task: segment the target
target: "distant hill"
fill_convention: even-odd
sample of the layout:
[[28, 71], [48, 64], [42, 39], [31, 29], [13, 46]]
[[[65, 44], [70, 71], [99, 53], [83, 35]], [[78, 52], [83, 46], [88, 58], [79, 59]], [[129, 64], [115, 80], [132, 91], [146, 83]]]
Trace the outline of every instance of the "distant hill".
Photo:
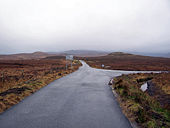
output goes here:
[[60, 56], [73, 55], [77, 57], [91, 57], [104, 56], [109, 54], [109, 52], [100, 51], [90, 50], [67, 50], [69, 51], [59, 52], [47, 52], [51, 54], [52, 53], [53, 54], [57, 54], [55, 56], [51, 56], [46, 58], [47, 59], [54, 59], [59, 57]]
[[65, 59], [67, 57], [60, 55], [56, 55], [54, 56], [49, 56], [43, 59], [49, 60], [48, 59], [52, 60], [50, 59]]
[[170, 54], [146, 54], [148, 53], [144, 54], [140, 53], [142, 54], [135, 54], [120, 52], [112, 52], [114, 53], [109, 53], [107, 56], [117, 57], [115, 56], [120, 57], [135, 57], [139, 58], [140, 56], [140, 58], [144, 57], [144, 58], [148, 57], [153, 58], [170, 58]]
[[49, 54], [44, 52], [35, 52], [33, 53], [22, 53], [16, 54], [4, 55], [0, 55], [0, 60], [18, 60], [33, 59], [39, 59], [44, 58], [50, 56], [55, 56], [53, 54]]
[[79, 57], [95, 57], [108, 55], [108, 52], [99, 51], [87, 50], [67, 50], [69, 51], [59, 52], [54, 53], [56, 52], [49, 52], [57, 55], [53, 56], [49, 56], [44, 59], [54, 59], [65, 58], [66, 55], [74, 55], [74, 59], [75, 58], [79, 59]]
[[65, 51], [62, 53], [69, 54], [70, 54], [81, 57], [91, 57], [94, 56], [92, 57], [99, 56], [103, 56], [108, 54], [109, 52], [100, 51], [90, 50], [67, 50], [69, 51]]
[[170, 53], [166, 53], [168, 54], [159, 54], [154, 56], [164, 57], [169, 58], [170, 58]]
[[32, 53], [22, 53], [16, 54], [4, 55], [0, 55], [0, 60], [17, 60], [34, 59], [43, 59], [41, 58], [51, 59], [60, 58], [61, 56], [64, 57], [64, 56], [69, 54], [79, 57], [93, 57], [106, 56], [110, 56], [114, 57], [113, 56], [117, 57], [124, 56], [124, 57], [126, 56], [130, 57], [131, 56], [135, 57], [134, 56], [138, 57], [136, 56], [148, 56], [161, 57], [170, 58], [170, 53], [166, 54], [152, 54], [142, 53], [138, 53], [138, 55], [134, 54], [119, 52], [115, 52], [111, 53], [103, 51], [87, 50], [67, 50], [69, 51], [57, 52], [42, 52], [40, 51]]
[[83, 57], [79, 59], [84, 59], [90, 66], [94, 67], [101, 68], [101, 65], [104, 64], [106, 69], [126, 70], [138, 70], [149, 71], [147, 70], [154, 71], [170, 71], [170, 58], [156, 57], [147, 56], [131, 54], [127, 53], [119, 52], [114, 52], [105, 56], [95, 57]]
[[33, 59], [40, 59], [44, 58], [48, 59], [63, 58], [63, 56], [67, 55], [68, 54], [74, 55], [75, 56], [84, 57], [88, 57], [103, 56], [108, 54], [108, 52], [99, 51], [87, 50], [68, 50], [70, 51], [58, 52], [40, 52], [40, 51], [32, 53], [22, 53], [16, 54], [4, 55], [0, 55], [0, 60], [18, 60]]
[[159, 57], [170, 58], [170, 53], [147, 53], [137, 52], [133, 52], [133, 54], [141, 55], [148, 56]]
[[131, 56], [135, 54], [133, 54], [121, 52], [112, 52], [114, 53], [109, 53], [108, 56]]

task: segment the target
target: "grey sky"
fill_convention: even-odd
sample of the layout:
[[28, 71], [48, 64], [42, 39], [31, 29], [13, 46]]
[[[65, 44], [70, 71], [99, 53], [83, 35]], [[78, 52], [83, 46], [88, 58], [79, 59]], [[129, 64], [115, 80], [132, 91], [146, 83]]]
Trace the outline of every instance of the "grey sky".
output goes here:
[[0, 0], [0, 54], [22, 52], [45, 51], [57, 51], [75, 49], [85, 49], [123, 51], [152, 52], [170, 52], [170, 0]]

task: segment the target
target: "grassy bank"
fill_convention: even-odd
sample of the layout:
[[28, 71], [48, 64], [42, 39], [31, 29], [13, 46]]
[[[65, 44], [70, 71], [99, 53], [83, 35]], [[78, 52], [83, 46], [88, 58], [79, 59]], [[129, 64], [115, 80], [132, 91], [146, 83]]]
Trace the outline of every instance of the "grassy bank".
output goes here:
[[21, 60], [9, 61], [1, 61], [0, 64], [1, 73], [0, 82], [0, 113], [4, 112], [6, 110], [12, 106], [20, 102], [21, 100], [35, 92], [41, 88], [47, 85], [53, 81], [62, 77], [78, 69], [80, 65], [81, 65], [79, 61], [74, 61], [73, 66], [73, 68], [69, 67], [68, 70], [65, 70], [65, 65], [66, 63], [64, 59], [57, 59], [55, 60], [25, 60], [19, 61]]
[[[112, 87], [116, 92], [118, 95], [118, 100], [122, 109], [124, 113], [129, 119], [132, 122], [137, 122], [137, 123], [139, 127], [154, 128], [166, 128], [170, 127], [170, 77], [170, 73], [163, 73], [159, 74], [147, 73], [144, 74], [142, 73], [138, 74], [134, 74], [124, 75], [114, 78], [114, 81]], [[142, 84], [147, 83], [145, 82], [149, 82], [151, 84], [145, 92], [142, 92], [140, 88]]]

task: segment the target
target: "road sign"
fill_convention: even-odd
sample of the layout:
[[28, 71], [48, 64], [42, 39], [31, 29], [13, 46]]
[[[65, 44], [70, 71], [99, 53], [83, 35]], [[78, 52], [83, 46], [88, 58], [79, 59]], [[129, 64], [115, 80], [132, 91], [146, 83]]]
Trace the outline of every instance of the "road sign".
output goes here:
[[103, 69], [105, 66], [103, 63], [102, 65], [101, 65]]
[[73, 60], [73, 58], [74, 60], [73, 55], [66, 55], [66, 60]]
[[68, 68], [68, 64], [67, 60], [71, 60], [71, 64], [70, 62], [71, 65], [71, 69], [72, 67], [72, 61], [74, 60], [73, 55], [66, 55], [66, 71]]

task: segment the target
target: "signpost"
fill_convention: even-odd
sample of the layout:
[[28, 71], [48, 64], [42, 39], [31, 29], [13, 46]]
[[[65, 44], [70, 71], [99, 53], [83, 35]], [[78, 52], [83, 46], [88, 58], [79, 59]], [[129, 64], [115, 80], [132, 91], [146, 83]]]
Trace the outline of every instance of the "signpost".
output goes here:
[[68, 65], [67, 61], [70, 60], [71, 62], [71, 69], [72, 67], [72, 62], [74, 59], [73, 55], [66, 55], [66, 71], [68, 67]]
[[73, 55], [66, 55], [66, 60], [73, 60]]
[[105, 66], [106, 65], [102, 64], [101, 67], [104, 68]]

